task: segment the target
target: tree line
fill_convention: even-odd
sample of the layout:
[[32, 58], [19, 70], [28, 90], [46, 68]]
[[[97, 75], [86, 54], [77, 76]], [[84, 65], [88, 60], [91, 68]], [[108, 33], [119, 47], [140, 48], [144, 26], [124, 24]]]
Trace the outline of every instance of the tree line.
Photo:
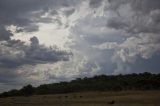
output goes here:
[[44, 84], [37, 87], [33, 87], [33, 86], [29, 84], [30, 85], [25, 86], [18, 90], [11, 90], [7, 92], [4, 92], [0, 94], [0, 97], [21, 96], [41, 95], [46, 94], [55, 94], [66, 93], [77, 92], [96, 91], [116, 91], [135, 90], [160, 90], [160, 74], [153, 74], [146, 72], [137, 74], [136, 73], [123, 75], [103, 75], [95, 76], [91, 78], [86, 78], [88, 77], [82, 78], [78, 78], [69, 82], [64, 82], [48, 84]]

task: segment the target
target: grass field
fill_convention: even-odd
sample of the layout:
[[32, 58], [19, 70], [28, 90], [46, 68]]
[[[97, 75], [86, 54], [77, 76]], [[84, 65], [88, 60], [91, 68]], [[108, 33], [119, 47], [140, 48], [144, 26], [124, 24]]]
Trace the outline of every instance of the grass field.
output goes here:
[[0, 98], [0, 106], [160, 106], [160, 91], [125, 91], [121, 92], [91, 92], [75, 93], [65, 94], [47, 95], [38, 95], [27, 97], [16, 97]]

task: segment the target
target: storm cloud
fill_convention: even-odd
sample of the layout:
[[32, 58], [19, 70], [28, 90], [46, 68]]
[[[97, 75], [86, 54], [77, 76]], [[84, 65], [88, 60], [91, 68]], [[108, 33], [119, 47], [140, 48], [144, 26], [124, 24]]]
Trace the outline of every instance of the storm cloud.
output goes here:
[[[72, 29], [73, 37], [76, 43], [73, 48], [77, 49], [81, 49], [81, 53], [86, 56], [87, 56], [89, 63], [97, 63], [102, 68], [97, 73], [110, 73], [115, 74], [122, 73], [141, 72], [148, 71], [155, 72], [159, 72], [153, 67], [159, 67], [152, 61], [159, 61], [155, 58], [155, 55], [158, 59], [160, 50], [159, 46], [160, 42], [160, 33], [159, 31], [160, 27], [159, 21], [160, 5], [158, 0], [153, 1], [145, 0], [137, 1], [139, 0], [118, 0], [120, 1], [112, 0], [107, 1], [96, 1], [95, 0], [96, 4], [100, 4], [94, 12], [92, 12], [92, 6], [90, 12], [86, 17], [80, 19], [76, 25]], [[143, 65], [141, 66], [135, 61], [141, 61]], [[148, 70], [144, 67], [148, 65]]]
[[35, 37], [33, 37], [30, 39], [31, 43], [30, 45], [25, 45], [24, 42], [22, 42], [18, 40], [13, 40], [6, 42], [5, 41], [1, 43], [0, 48], [0, 60], [1, 62], [0, 67], [13, 67], [11, 68], [17, 67], [21, 65], [28, 64], [34, 64], [43, 63], [54, 62], [52, 63], [59, 61], [65, 61], [69, 60], [69, 56], [72, 54], [64, 51], [61, 51], [57, 49], [52, 48], [48, 48], [43, 45], [39, 45], [39, 42], [37, 38]]
[[[18, 40], [13, 40], [10, 38], [14, 35], [5, 27], [12, 25], [13, 25], [20, 28], [16, 31], [19, 32], [23, 31], [30, 32], [37, 31], [38, 27], [37, 22], [44, 22], [46, 23], [45, 19], [49, 21], [49, 17], [41, 17], [46, 13], [54, 15], [56, 15], [51, 11], [56, 11], [55, 9], [62, 7], [66, 7], [74, 4], [73, 2], [69, 3], [69, 1], [67, 2], [54, 0], [50, 0], [46, 2], [44, 1], [35, 0], [31, 1], [21, 0], [9, 1], [11, 0], [8, 0], [4, 1], [0, 1], [0, 33], [1, 47], [0, 55], [1, 53], [0, 60], [1, 64], [0, 65], [2, 67], [16, 67], [20, 65], [27, 64], [33, 64], [49, 62], [55, 62], [61, 60], [68, 60], [67, 54], [68, 55], [70, 54], [64, 51], [58, 50], [52, 48], [48, 48], [43, 45], [39, 45], [39, 41], [38, 38], [34, 37], [30, 38], [31, 45], [26, 45], [25, 42]], [[51, 22], [51, 19], [50, 21], [47, 22]]]
[[[39, 26], [38, 23], [50, 23], [54, 21], [50, 16], [53, 16], [58, 14], [56, 10], [60, 8], [63, 8], [68, 7], [75, 4], [74, 1], [68, 1], [50, 0], [46, 1], [34, 0], [30, 1], [22, 0], [16, 0], [12, 1], [10, 0], [6, 0], [4, 1], [0, 1], [0, 73], [1, 71], [0, 78], [0, 86], [2, 86], [2, 88], [5, 84], [6, 86], [13, 85], [19, 85], [19, 83], [25, 81], [22, 85], [26, 82], [30, 80], [25, 79], [26, 73], [20, 74], [18, 72], [20, 69], [28, 65], [28, 67], [35, 66], [39, 64], [44, 64], [53, 63], [53, 64], [60, 61], [69, 61], [69, 59], [72, 55], [72, 53], [64, 50], [59, 49], [56, 45], [52, 45], [48, 47], [42, 44], [39, 44], [39, 40], [38, 38], [34, 36], [30, 38], [29, 44], [23, 41], [19, 40], [11, 39], [14, 35], [14, 33], [6, 27], [15, 26], [16, 28], [16, 33], [24, 32], [27, 33], [35, 32], [39, 30]], [[68, 11], [66, 15], [72, 14], [75, 11]], [[32, 73], [32, 70], [28, 70], [28, 73]], [[49, 14], [46, 16], [42, 16], [46, 14]], [[31, 83], [33, 82], [32, 80]]]
[[[75, 78], [80, 77], [92, 76], [101, 74], [138, 73], [146, 71], [154, 73], [158, 73], [160, 56], [160, 0], [46, 0], [5, 0], [0, 2], [0, 86], [3, 88], [8, 89], [12, 87], [16, 87], [30, 83], [36, 85], [43, 83], [57, 82], [62, 81], [68, 81]], [[58, 45], [54, 45], [55, 42]]]
[[[117, 30], [122, 30], [126, 32], [126, 36], [128, 36], [124, 42], [120, 44], [117, 45], [118, 49], [116, 49], [115, 57], [117, 58], [117, 57], [121, 59], [123, 63], [132, 63], [136, 62], [136, 61], [139, 56], [143, 59], [147, 59], [145, 60], [148, 61], [153, 58], [151, 57], [158, 54], [159, 56], [160, 48], [159, 49], [160, 41], [160, 34], [159, 30], [160, 28], [159, 24], [160, 2], [157, 0], [156, 0], [152, 2], [148, 0], [136, 1], [132, 0], [130, 1], [124, 0], [120, 3], [116, 4], [117, 2], [113, 0], [114, 1], [110, 1], [110, 7], [114, 7], [115, 5], [115, 9], [110, 9], [116, 13], [116, 14], [113, 18], [108, 20], [109, 24], [108, 22], [107, 27], [113, 28]], [[125, 67], [129, 68], [129, 66], [127, 65], [123, 67]], [[154, 67], [158, 67], [156, 65], [156, 63]], [[128, 69], [131, 70], [133, 69]]]

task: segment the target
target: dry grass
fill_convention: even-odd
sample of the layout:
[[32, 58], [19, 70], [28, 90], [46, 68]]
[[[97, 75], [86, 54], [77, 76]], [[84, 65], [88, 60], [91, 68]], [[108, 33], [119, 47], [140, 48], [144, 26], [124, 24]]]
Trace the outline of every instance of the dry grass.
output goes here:
[[[48, 95], [43, 95], [27, 97], [16, 97], [0, 98], [0, 106], [112, 106], [110, 105], [117, 106], [160, 106], [160, 91], [124, 91], [122, 92], [90, 92], [76, 93], [66, 94]], [[114, 101], [114, 102], [112, 105], [112, 101]]]

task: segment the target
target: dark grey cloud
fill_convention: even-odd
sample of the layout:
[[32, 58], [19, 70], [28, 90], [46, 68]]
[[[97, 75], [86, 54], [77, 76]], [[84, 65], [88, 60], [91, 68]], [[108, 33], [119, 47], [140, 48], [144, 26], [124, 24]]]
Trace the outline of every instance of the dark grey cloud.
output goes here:
[[[158, 0], [153, 1], [149, 0], [141, 0], [143, 1], [135, 0], [118, 0], [98, 1], [92, 1], [88, 2], [91, 9], [100, 7], [104, 9], [102, 14], [96, 13], [90, 13], [86, 16], [77, 21], [77, 24], [72, 28], [72, 32], [75, 45], [72, 47], [87, 57], [89, 63], [94, 64], [95, 60], [101, 69], [96, 73], [110, 73], [115, 74], [120, 73], [143, 72], [143, 71], [158, 72], [158, 70], [152, 67], [158, 67], [156, 60], [155, 55], [160, 52], [160, 33], [159, 31], [160, 27], [159, 21], [160, 5]], [[99, 5], [94, 7], [93, 3], [94, 4]], [[146, 69], [145, 67], [148, 63], [148, 67]], [[141, 66], [137, 61], [141, 62]]]
[[[44, 23], [48, 23], [54, 21], [49, 17], [40, 17], [43, 15], [46, 13], [47, 13], [53, 16], [57, 14], [57, 10], [60, 8], [71, 7], [75, 6], [77, 2], [74, 0], [49, 0], [45, 1], [37, 0], [28, 0], [30, 1], [22, 0], [13, 0], [15, 1], [10, 0], [6, 0], [4, 1], [0, 1], [0, 29], [3, 33], [7, 32], [5, 28], [4, 28], [5, 26], [14, 25], [19, 27], [23, 27], [20, 29], [27, 32], [31, 32], [36, 31], [38, 30], [38, 26], [37, 23], [40, 22]], [[72, 14], [73, 10], [69, 12], [65, 15]], [[6, 37], [7, 35], [3, 36]]]
[[[160, 33], [159, 31], [160, 27], [159, 22], [160, 8], [160, 4], [159, 0], [149, 1], [151, 0], [140, 0], [142, 1], [134, 0], [121, 0], [118, 2], [114, 0], [109, 1], [110, 5], [109, 4], [109, 9], [110, 9], [116, 13], [117, 15], [108, 20], [107, 26], [113, 28], [119, 29], [119, 28], [124, 30], [130, 33]], [[127, 13], [124, 13], [125, 12]]]
[[58, 61], [67, 61], [71, 55], [71, 53], [69, 53], [66, 51], [59, 50], [51, 47], [49, 48], [45, 47], [44, 45], [40, 45], [38, 39], [35, 37], [33, 37], [30, 39], [31, 43], [30, 45], [25, 45], [24, 42], [19, 41], [21, 40], [12, 40], [7, 42], [1, 43], [0, 48], [1, 48], [0, 53], [0, 66], [3, 67], [8, 67], [17, 68], [19, 66], [29, 64], [36, 64], [43, 63], [41, 64], [50, 63], [48, 62], [54, 63]]
[[10, 40], [10, 37], [13, 36], [11, 32], [6, 30], [5, 27], [6, 26], [0, 25], [0, 41], [5, 40]]
[[[9, 30], [6, 29], [6, 26], [14, 25], [20, 28], [16, 30], [16, 32], [20, 32], [24, 31], [29, 32], [37, 31], [39, 27], [37, 24], [39, 22], [44, 23], [48, 23], [53, 21], [50, 17], [50, 15], [56, 15], [58, 14], [57, 10], [60, 8], [71, 7], [78, 3], [73, 0], [50, 0], [46, 1], [36, 0], [28, 0], [30, 1], [22, 0], [13, 0], [15, 1], [10, 0], [6, 0], [4, 1], [0, 1], [0, 41], [4, 41], [1, 44], [1, 52], [0, 50], [1, 55], [0, 57], [1, 63], [1, 67], [3, 66], [7, 67], [7, 65], [13, 67], [20, 66], [18, 65], [24, 64], [41, 63], [49, 61], [50, 62], [55, 62], [61, 60], [68, 60], [67, 54], [68, 55], [69, 55], [67, 52], [63, 51], [54, 50], [50, 48], [48, 48], [42, 45], [39, 45], [39, 40], [35, 37], [31, 38], [31, 44], [30, 46], [26, 45], [22, 41], [18, 40], [11, 40], [12, 34]], [[48, 17], [40, 17], [46, 13], [50, 14], [49, 15]], [[75, 11], [72, 10], [68, 12], [67, 11], [67, 15], [71, 14]]]
[[[44, 45], [39, 44], [39, 41], [37, 37], [32, 37], [30, 40], [30, 45], [20, 40], [13, 40], [12, 37], [14, 36], [7, 28], [8, 26], [13, 25], [17, 27], [16, 29], [16, 33], [23, 32], [34, 32], [39, 30], [39, 26], [38, 23], [55, 23], [62, 24], [60, 18], [59, 20], [59, 16], [61, 9], [65, 10], [63, 15], [66, 15], [67, 18], [70, 15], [74, 12], [74, 7], [81, 1], [73, 0], [20, 0], [6, 0], [4, 1], [0, 1], [0, 87], [7, 87], [5, 88], [18, 85], [17, 86], [23, 85], [27, 83], [34, 83], [34, 82], [30, 76], [37, 75], [37, 77], [39, 73], [44, 73], [42, 72], [33, 72], [36, 70], [28, 69], [25, 68], [29, 68], [41, 64], [47, 64], [52, 63], [52, 64], [56, 63], [60, 61], [69, 61], [69, 60], [72, 55], [72, 53], [64, 50], [61, 50], [57, 47], [53, 45], [55, 47], [47, 47]], [[21, 73], [18, 71], [22, 70], [22, 72]]]
[[[43, 71], [39, 71], [38, 69], [33, 69], [38, 66], [36, 65], [48, 64], [52, 64], [52, 65], [58, 62], [67, 61], [72, 57], [72, 53], [70, 52], [64, 51], [54, 47], [48, 47], [39, 44], [39, 40], [35, 37], [32, 37], [30, 40], [31, 44], [29, 45], [27, 45], [23, 42], [19, 40], [15, 40], [3, 41], [0, 42], [0, 87], [2, 88], [0, 92], [5, 90], [18, 88], [25, 85], [31, 83], [29, 84], [39, 85], [40, 83], [44, 83], [45, 79], [47, 84], [48, 79], [47, 81], [46, 78], [47, 78], [48, 74], [47, 76]], [[37, 77], [45, 75], [45, 78], [41, 78], [42, 82], [38, 83], [37, 84], [38, 79], [35, 79], [31, 77], [33, 76]], [[44, 70], [46, 70], [49, 68], [44, 66], [45, 67]]]
[[[0, 1], [0, 69], [0, 81], [3, 85], [12, 85], [17, 84], [22, 85], [26, 83], [32, 83], [36, 84], [37, 81], [45, 83], [57, 81], [68, 80], [78, 77], [91, 76], [99, 74], [111, 74], [139, 72], [150, 71], [148, 72], [158, 73], [159, 69], [160, 37], [160, 0], [84, 0], [80, 1], [76, 0], [50, 0], [46, 1], [34, 0], [30, 1], [22, 0], [6, 0], [4, 1]], [[37, 37], [32, 37], [30, 40], [30, 44], [26, 44], [19, 40], [12, 40], [12, 33], [6, 29], [6, 26], [13, 25], [17, 26], [16, 32], [30, 32], [37, 31], [39, 27], [37, 23], [54, 23], [58, 26], [65, 26], [63, 21], [67, 21], [66, 23], [70, 25], [67, 29], [69, 33], [69, 39], [71, 39], [71, 45], [69, 42], [66, 46], [72, 50], [72, 53], [61, 50], [55, 47], [46, 47], [45, 45], [41, 45]], [[48, 66], [49, 63], [54, 63], [54, 65], [52, 64]], [[92, 11], [96, 9], [96, 13]]]
[[96, 8], [100, 6], [103, 0], [90, 0], [89, 3], [90, 7], [92, 8]]
[[110, 19], [109, 20], [107, 24], [108, 27], [114, 28], [118, 30], [119, 29], [124, 29], [128, 27], [128, 25], [122, 21], [122, 19], [114, 17]]
[[153, 56], [152, 57], [152, 58], [147, 59], [147, 60], [143, 58], [139, 57], [137, 59], [135, 63], [131, 64], [130, 65], [130, 66], [133, 71], [134, 69], [136, 73], [145, 72], [146, 71], [155, 73], [159, 73], [160, 64], [159, 66], [160, 58], [160, 54], [158, 53], [157, 53]]
[[139, 12], [143, 14], [150, 13], [152, 11], [160, 8], [159, 5], [160, 7], [160, 1], [158, 0], [151, 1], [149, 0], [140, 0], [142, 1], [136, 0], [131, 0], [131, 7], [137, 12]]
[[67, 17], [74, 13], [75, 11], [75, 9], [71, 8], [73, 9], [65, 10], [64, 13], [66, 17], [67, 15]]
[[[156, 54], [160, 52], [160, 47], [159, 49], [160, 42], [160, 38], [159, 34], [160, 34], [159, 30], [160, 28], [159, 21], [160, 5], [160, 1], [158, 0], [153, 1], [147, 0], [140, 0], [142, 1], [136, 0], [119, 0], [118, 2], [115, 0], [109, 0], [109, 4], [108, 10], [115, 15], [111, 16], [107, 22], [107, 27], [117, 30], [121, 30], [126, 32], [125, 37], [126, 35], [125, 41], [116, 46], [115, 45], [113, 46], [117, 48], [113, 48], [115, 51], [114, 59], [112, 60], [117, 64], [117, 68], [118, 67], [116, 71], [118, 72], [121, 70], [127, 70], [129, 73], [129, 69], [131, 71], [136, 70], [156, 72], [159, 71], [152, 67], [158, 67], [156, 63], [156, 58], [154, 58]], [[107, 42], [105, 47], [109, 49], [109, 45]], [[142, 62], [140, 66], [136, 61]], [[146, 64], [149, 67], [145, 68]], [[138, 66], [137, 67], [137, 68], [134, 67]]]

